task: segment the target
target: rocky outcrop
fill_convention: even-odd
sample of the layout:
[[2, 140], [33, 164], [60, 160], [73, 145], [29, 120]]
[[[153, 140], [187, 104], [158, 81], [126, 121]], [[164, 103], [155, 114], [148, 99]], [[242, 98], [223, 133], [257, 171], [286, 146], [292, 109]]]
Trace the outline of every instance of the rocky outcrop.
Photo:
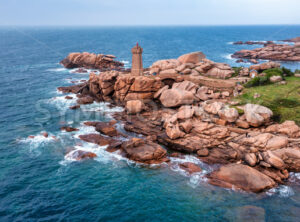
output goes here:
[[122, 148], [128, 158], [137, 162], [151, 164], [156, 164], [168, 161], [166, 157], [166, 150], [159, 145], [148, 140], [141, 139], [137, 138], [134, 138], [129, 141], [122, 144]]
[[[299, 138], [300, 132], [299, 128], [294, 122], [288, 121], [282, 124], [272, 124], [272, 111], [266, 107], [254, 104], [248, 104], [236, 108], [229, 106], [228, 99], [233, 93], [235, 95], [242, 90], [243, 86], [237, 86], [231, 90], [210, 86], [203, 85], [194, 79], [206, 80], [210, 78], [204, 76], [212, 69], [227, 70], [231, 72], [230, 67], [224, 64], [214, 63], [200, 56], [198, 63], [193, 63], [195, 54], [184, 57], [189, 63], [182, 63], [183, 59], [158, 61], [153, 68], [157, 69], [158, 75], [133, 76], [122, 72], [114, 71], [104, 72], [99, 75], [91, 72], [89, 81], [78, 87], [61, 88], [64, 92], [77, 92], [78, 102], [85, 104], [94, 101], [107, 101], [124, 106], [126, 110], [114, 114], [115, 118], [123, 124], [125, 130], [142, 136], [139, 138], [132, 138], [132, 134], [124, 135], [117, 130], [114, 123], [89, 122], [85, 124], [93, 127], [100, 133], [81, 135], [79, 139], [106, 147], [107, 152], [117, 151], [129, 159], [139, 163], [150, 164], [156, 164], [168, 161], [168, 153], [161, 145], [171, 150], [191, 154], [209, 164], [223, 164], [225, 168], [221, 168], [210, 175], [210, 181], [215, 184], [227, 187], [234, 187], [248, 191], [258, 192], [284, 182], [288, 176], [288, 172], [300, 170]], [[186, 163], [179, 166], [190, 174], [202, 171], [198, 166], [191, 163]], [[267, 67], [273, 67], [275, 63], [260, 64], [258, 70], [260, 71]], [[210, 79], [220, 85], [228, 80]], [[238, 109], [244, 109], [244, 114], [239, 114]]]
[[215, 63], [205, 58], [205, 55], [201, 52], [196, 52], [187, 54], [181, 56], [177, 59], [161, 60], [154, 63], [150, 68], [150, 74], [154, 73], [159, 76], [160, 75], [174, 75], [178, 74], [182, 75], [201, 76], [205, 76], [222, 79], [228, 78], [232, 76], [234, 72], [232, 68], [228, 65], [223, 63]]
[[233, 58], [254, 59], [260, 59], [278, 61], [300, 61], [300, 48], [298, 45], [276, 44], [266, 44], [265, 47], [261, 48], [257, 48], [252, 50], [241, 50], [237, 52], [235, 52], [232, 56]]
[[60, 62], [65, 68], [77, 68], [82, 67], [90, 69], [98, 69], [102, 71], [108, 70], [112, 70], [114, 69], [119, 70], [125, 65], [122, 63], [114, 60], [116, 56], [110, 55], [97, 54], [85, 52], [83, 53], [71, 53], [64, 59]]
[[279, 68], [281, 66], [280, 63], [274, 62], [268, 62], [260, 64], [250, 66], [249, 68], [250, 70], [263, 71], [269, 69], [275, 68]]
[[271, 178], [248, 166], [241, 164], [231, 164], [223, 166], [218, 170], [209, 175], [209, 183], [227, 188], [235, 188], [253, 192], [259, 192], [273, 187], [277, 184]]

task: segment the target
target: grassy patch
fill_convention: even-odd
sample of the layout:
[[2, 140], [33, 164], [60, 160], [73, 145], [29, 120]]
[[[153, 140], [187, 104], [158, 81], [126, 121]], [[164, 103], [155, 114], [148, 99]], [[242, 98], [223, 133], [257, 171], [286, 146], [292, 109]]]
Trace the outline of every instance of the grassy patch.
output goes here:
[[[295, 120], [300, 126], [300, 78], [294, 77], [286, 77], [287, 85], [281, 85], [273, 84], [262, 86], [253, 87], [244, 89], [244, 94], [237, 98], [241, 101], [240, 105], [248, 103], [260, 104], [269, 108], [274, 112], [274, 119], [278, 121], [278, 122], [282, 122], [286, 120]], [[261, 95], [259, 98], [254, 99], [254, 94], [257, 93]]]

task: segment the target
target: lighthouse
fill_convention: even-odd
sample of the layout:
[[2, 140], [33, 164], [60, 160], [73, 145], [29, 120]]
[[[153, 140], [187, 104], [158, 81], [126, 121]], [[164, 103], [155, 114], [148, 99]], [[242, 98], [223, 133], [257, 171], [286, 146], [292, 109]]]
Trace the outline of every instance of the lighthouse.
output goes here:
[[143, 71], [143, 66], [142, 55], [143, 49], [140, 47], [138, 43], [133, 47], [131, 51], [132, 51], [132, 63], [131, 74], [134, 76], [138, 76], [142, 75]]

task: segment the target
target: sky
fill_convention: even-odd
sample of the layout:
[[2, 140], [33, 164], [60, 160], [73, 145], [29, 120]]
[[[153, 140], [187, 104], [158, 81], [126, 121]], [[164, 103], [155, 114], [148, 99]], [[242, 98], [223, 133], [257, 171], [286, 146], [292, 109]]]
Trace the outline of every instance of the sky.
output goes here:
[[51, 25], [72, 26], [117, 26], [140, 25], [242, 25], [265, 24], [300, 24], [300, 0], [0, 0], [0, 25], [35, 26]]

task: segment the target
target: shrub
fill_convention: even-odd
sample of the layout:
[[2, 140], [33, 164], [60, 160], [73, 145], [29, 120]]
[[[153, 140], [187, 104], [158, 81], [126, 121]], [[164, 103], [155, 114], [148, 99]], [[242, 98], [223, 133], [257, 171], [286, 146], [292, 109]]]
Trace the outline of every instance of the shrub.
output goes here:
[[232, 69], [236, 72], [231, 76], [234, 77], [239, 76], [240, 71], [242, 70], [242, 67], [232, 67]]
[[255, 86], [259, 86], [260, 84], [260, 77], [254, 77], [254, 78], [247, 82], [244, 86], [247, 88], [254, 87]]
[[294, 76], [294, 74], [290, 69], [283, 67], [282, 68], [283, 74], [285, 74], [287, 76]]
[[263, 71], [263, 74], [264, 72], [269, 79], [271, 76], [282, 76], [283, 78], [283, 74], [284, 74], [282, 69], [280, 68], [271, 68], [273, 69], [268, 69]]
[[300, 70], [298, 69], [296, 69], [295, 72], [295, 74], [300, 74]]

